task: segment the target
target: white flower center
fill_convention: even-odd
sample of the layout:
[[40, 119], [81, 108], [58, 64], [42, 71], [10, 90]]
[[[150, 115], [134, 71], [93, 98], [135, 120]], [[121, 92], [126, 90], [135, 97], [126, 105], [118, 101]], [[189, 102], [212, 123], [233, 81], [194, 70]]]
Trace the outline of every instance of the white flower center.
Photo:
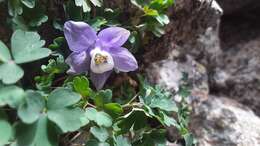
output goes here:
[[97, 48], [93, 49], [90, 53], [91, 57], [91, 63], [90, 67], [92, 71], [92, 72], [100, 74], [113, 69], [114, 67], [114, 62], [112, 57], [108, 52], [100, 50], [99, 48]]

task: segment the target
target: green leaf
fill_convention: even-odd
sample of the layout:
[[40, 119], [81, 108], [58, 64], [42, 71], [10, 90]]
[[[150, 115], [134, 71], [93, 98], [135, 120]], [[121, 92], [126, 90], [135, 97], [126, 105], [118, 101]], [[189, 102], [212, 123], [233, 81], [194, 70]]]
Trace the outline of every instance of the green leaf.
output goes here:
[[1, 128], [0, 133], [0, 145], [6, 145], [8, 144], [10, 139], [11, 139], [13, 134], [13, 130], [11, 125], [8, 121], [7, 116], [4, 112], [0, 110], [0, 130]]
[[[75, 3], [78, 4], [77, 3], [76, 0], [72, 0], [71, 0], [67, 2], [65, 6], [65, 12], [67, 16], [68, 14], [68, 19], [70, 19], [76, 21], [82, 21], [83, 18], [82, 13], [82, 9], [81, 9], [77, 6], [76, 7]], [[77, 0], [78, 1], [79, 1], [78, 5], [79, 4], [81, 3], [79, 2], [83, 0]]]
[[6, 62], [10, 60], [11, 60], [11, 56], [9, 50], [5, 44], [1, 41], [0, 42], [0, 62], [3, 61], [1, 62]]
[[99, 142], [99, 141], [95, 139], [91, 139], [87, 141], [86, 146], [110, 146], [108, 143], [104, 142]]
[[58, 37], [54, 39], [52, 44], [49, 45], [49, 48], [53, 50], [55, 50], [61, 48], [62, 44], [65, 42], [65, 38], [63, 37]]
[[134, 146], [166, 146], [166, 133], [165, 129], [154, 129], [156, 130], [151, 130], [144, 133], [146, 134], [143, 134], [141, 138], [133, 143]]
[[21, 15], [23, 13], [23, 9], [22, 4], [20, 1], [21, 0], [8, 0], [8, 9], [9, 15], [14, 16]]
[[149, 106], [153, 108], [160, 108], [162, 110], [169, 111], [173, 111], [177, 112], [178, 110], [177, 106], [173, 100], [164, 98], [153, 98], [150, 105]]
[[93, 5], [99, 7], [103, 6], [102, 5], [102, 0], [90, 0]]
[[42, 97], [40, 93], [30, 90], [32, 91], [27, 91], [26, 94], [25, 102], [20, 106], [18, 111], [18, 115], [23, 122], [29, 124], [34, 123], [39, 118], [41, 113], [43, 110], [45, 106], [45, 102], [43, 97]]
[[174, 126], [178, 128], [179, 126], [177, 122], [174, 118], [170, 117], [163, 112], [162, 111], [160, 112], [162, 115], [162, 120], [163, 124], [169, 127], [170, 126]]
[[55, 74], [47, 74], [49, 75], [41, 76], [36, 76], [34, 79], [36, 83], [36, 88], [39, 90], [43, 91], [47, 93], [50, 93], [52, 90], [51, 86], [55, 76], [53, 75]]
[[34, 8], [35, 6], [35, 0], [21, 0], [23, 4], [27, 6], [29, 8]]
[[48, 112], [47, 111], [48, 118], [59, 126], [63, 133], [70, 132], [72, 132], [89, 123], [88, 119], [85, 117], [85, 113], [82, 109], [78, 108], [74, 108], [70, 106], [76, 103], [81, 99], [80, 95], [76, 93], [69, 89], [61, 88], [57, 88], [59, 89], [54, 90], [50, 95], [47, 102]]
[[160, 37], [164, 34], [165, 34], [164, 28], [161, 26], [155, 26], [152, 28], [152, 32], [156, 37]]
[[23, 17], [21, 16], [16, 16], [12, 18], [12, 26], [13, 30], [21, 29], [22, 30], [28, 30], [29, 29], [29, 25], [28, 27]]
[[156, 88], [147, 85], [147, 86], [144, 87], [144, 89], [142, 89], [142, 95], [140, 97], [141, 102], [143, 102], [147, 105], [152, 108], [158, 108], [162, 110], [172, 112], [170, 111], [178, 112], [178, 108], [177, 106], [169, 94], [158, 87], [154, 87]]
[[95, 121], [93, 122], [97, 123], [97, 125], [101, 126], [108, 127], [112, 126], [112, 119], [109, 115], [104, 112], [100, 111], [102, 112], [98, 112], [96, 109], [92, 108], [87, 108], [85, 112], [85, 117], [91, 121]]
[[158, 22], [162, 25], [166, 25], [169, 24], [170, 21], [167, 15], [163, 14], [161, 14], [155, 17]]
[[77, 76], [79, 77], [75, 77], [73, 81], [73, 86], [75, 91], [80, 94], [84, 97], [87, 97], [91, 95], [92, 91], [89, 87], [89, 83], [88, 79], [84, 76], [79, 76], [81, 77]]
[[78, 6], [79, 6], [83, 8], [83, 12], [90, 12], [91, 11], [91, 7], [88, 2], [87, 0], [75, 0], [75, 5]]
[[53, 122], [58, 125], [60, 129], [61, 129], [63, 133], [72, 132], [79, 129], [81, 127], [89, 123], [89, 122], [85, 117], [84, 119], [84, 114], [85, 114], [83, 110], [79, 108], [63, 108], [61, 109], [49, 110], [47, 114], [48, 114], [48, 118]]
[[35, 32], [27, 32], [20, 30], [16, 30], [13, 34], [11, 39], [11, 43], [12, 49], [11, 49], [14, 59], [16, 63], [24, 63], [33, 61], [44, 58], [49, 56], [51, 52], [50, 50], [46, 48], [42, 48], [45, 43], [45, 41], [41, 40], [39, 34]]
[[46, 116], [44, 115], [42, 115], [39, 119], [39, 120], [32, 124], [28, 125], [21, 123], [19, 123], [16, 127], [17, 146], [58, 146], [58, 136], [57, 131], [54, 130], [56, 129], [53, 124], [54, 123], [49, 122]]
[[184, 86], [180, 86], [180, 88], [177, 94], [181, 96], [183, 98], [184, 98], [188, 97], [191, 93], [190, 89], [189, 88], [189, 87]]
[[4, 81], [2, 82], [6, 84], [11, 84], [15, 83], [23, 77], [24, 73], [23, 69], [14, 63], [15, 62], [10, 61], [9, 62], [2, 64], [0, 64], [0, 80]]
[[109, 103], [104, 105], [104, 110], [108, 113], [113, 117], [115, 117], [120, 116], [123, 112], [122, 106], [120, 104], [116, 103]]
[[24, 13], [23, 16], [25, 19], [26, 21], [27, 19], [27, 24], [32, 27], [38, 27], [42, 25], [43, 23], [47, 22], [48, 18], [47, 14], [46, 16], [45, 13], [45, 12], [44, 8], [39, 5], [36, 5], [38, 6], [32, 9], [24, 9]]
[[44, 14], [44, 10], [43, 6], [39, 5], [36, 5], [38, 6], [31, 9], [31, 8], [24, 7], [23, 11], [23, 15], [20, 15], [13, 17], [12, 22], [13, 22], [12, 25], [13, 30], [19, 29], [23, 30], [27, 30], [31, 29], [35, 30], [35, 27], [39, 27], [40, 26], [48, 20], [48, 16]]
[[142, 9], [142, 7], [144, 3], [144, 1], [142, 0], [131, 0], [131, 3], [137, 7], [141, 9]]
[[58, 55], [58, 57], [57, 57], [55, 61], [55, 59], [51, 59], [49, 60], [47, 65], [42, 65], [41, 68], [45, 73], [52, 74], [57, 74], [66, 72], [67, 68], [68, 70], [68, 65], [66, 64], [62, 55]]
[[91, 126], [90, 131], [100, 142], [104, 142], [108, 139], [109, 135], [108, 131], [104, 128], [102, 127], [92, 127]]
[[118, 136], [114, 139], [115, 143], [115, 146], [130, 146], [132, 145], [128, 142], [127, 138], [123, 137], [121, 134], [120, 136]]
[[11, 107], [14, 108], [18, 108], [18, 107], [21, 103], [23, 100], [25, 95], [24, 90], [16, 86], [8, 86], [6, 87], [1, 87], [0, 90], [0, 106], [3, 106], [7, 104]]
[[56, 89], [49, 95], [47, 103], [47, 108], [52, 110], [57, 109], [59, 109], [67, 107], [72, 105], [78, 102], [81, 98], [82, 97], [78, 94], [69, 89], [61, 88], [57, 88], [59, 89]]
[[88, 24], [90, 24], [92, 28], [93, 28], [97, 31], [99, 31], [101, 27], [102, 26], [108, 23], [108, 22], [105, 18], [101, 17], [96, 17], [94, 18], [89, 21], [88, 20]]
[[109, 89], [105, 89], [107, 90], [101, 90], [95, 95], [94, 99], [95, 105], [101, 108], [103, 108], [104, 104], [107, 103], [111, 102], [112, 98], [112, 91]]
[[193, 146], [194, 138], [192, 134], [188, 133], [189, 134], [184, 135], [185, 145], [186, 146]]
[[146, 115], [148, 114], [142, 109], [137, 108], [133, 108], [131, 112], [127, 114], [122, 117], [119, 118], [122, 120], [119, 120], [118, 127], [121, 128], [120, 132], [118, 132], [122, 134], [126, 133], [133, 127], [134, 130], [138, 130], [147, 126], [147, 117], [150, 117], [150, 115]]
[[145, 15], [150, 16], [158, 16], [159, 14], [157, 10], [152, 9], [147, 6], [144, 6], [143, 10], [145, 14]]

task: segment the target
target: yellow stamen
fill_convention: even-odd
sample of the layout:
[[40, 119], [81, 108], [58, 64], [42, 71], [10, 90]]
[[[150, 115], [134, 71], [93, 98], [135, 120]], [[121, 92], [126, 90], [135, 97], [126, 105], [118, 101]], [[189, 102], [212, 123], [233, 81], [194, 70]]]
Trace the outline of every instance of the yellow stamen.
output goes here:
[[103, 55], [99, 53], [96, 54], [94, 60], [96, 65], [97, 64], [98, 65], [103, 63], [106, 62], [107, 62], [108, 56]]

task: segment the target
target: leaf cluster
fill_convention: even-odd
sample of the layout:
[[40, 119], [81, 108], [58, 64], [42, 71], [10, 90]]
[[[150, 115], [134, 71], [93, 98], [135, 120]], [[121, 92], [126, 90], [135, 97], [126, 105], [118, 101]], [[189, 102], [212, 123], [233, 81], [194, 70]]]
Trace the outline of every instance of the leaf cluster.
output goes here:
[[[127, 44], [132, 52], [137, 53], [145, 38], [148, 30], [158, 37], [164, 34], [164, 28], [169, 22], [166, 10], [173, 5], [174, 0], [131, 0], [130, 2], [140, 10], [123, 23], [121, 15], [126, 11], [118, 8], [107, 8], [102, 0], [73, 0], [61, 1], [59, 11], [65, 14], [61, 17], [52, 13], [56, 1], [36, 0], [0, 0], [1, 4], [7, 4], [8, 24], [14, 30], [9, 43], [0, 42], [0, 145], [23, 146], [57, 146], [61, 143], [69, 145], [80, 135], [86, 135], [83, 141], [87, 146], [165, 146], [167, 141], [166, 136], [166, 128], [171, 126], [176, 127], [181, 138], [185, 140], [187, 146], [193, 146], [194, 140], [188, 129], [190, 108], [185, 99], [190, 94], [189, 89], [185, 84], [181, 86], [179, 91], [173, 95], [159, 87], [151, 85], [140, 77], [138, 87], [134, 87], [124, 82], [118, 87], [107, 86], [111, 88], [97, 91], [93, 87], [86, 74], [72, 75], [65, 74], [68, 69], [65, 59], [69, 53], [65, 38], [63, 36], [63, 23], [67, 20], [83, 21], [89, 24], [97, 31], [109, 26], [118, 26], [127, 28], [132, 32]], [[56, 36], [43, 36], [47, 43], [43, 40], [40, 34], [45, 34], [45, 28], [43, 24], [54, 29]], [[178, 94], [182, 99], [180, 103], [175, 102], [172, 97]], [[39, 35], [36, 31], [41, 32]]]

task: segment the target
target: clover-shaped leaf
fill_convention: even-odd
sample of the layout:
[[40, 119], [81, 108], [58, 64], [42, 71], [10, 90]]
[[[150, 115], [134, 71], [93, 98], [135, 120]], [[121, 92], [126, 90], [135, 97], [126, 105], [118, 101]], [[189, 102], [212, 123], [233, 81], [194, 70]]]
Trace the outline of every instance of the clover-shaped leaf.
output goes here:
[[109, 135], [108, 131], [104, 128], [102, 127], [92, 127], [91, 126], [90, 131], [100, 142], [104, 142], [108, 139]]
[[130, 146], [132, 145], [128, 142], [127, 138], [126, 138], [121, 135], [119, 136], [118, 136], [114, 138], [115, 144], [115, 146]]
[[93, 138], [93, 139], [88, 140], [86, 144], [86, 146], [111, 146], [106, 142], [101, 142], [96, 139]]
[[43, 48], [43, 46], [45, 43], [45, 41], [44, 40], [40, 40], [40, 37], [38, 33], [34, 32], [27, 32], [20, 30], [16, 30], [12, 36], [11, 40], [11, 44], [12, 48], [11, 50], [14, 58], [14, 61], [19, 64], [20, 63], [24, 63], [33, 61], [44, 58], [50, 55], [51, 51], [49, 49], [45, 48]]
[[0, 65], [0, 71], [1, 69], [0, 76], [0, 80], [1, 80], [6, 84], [10, 84], [14, 83], [18, 80], [24, 75], [24, 71], [17, 65], [11, 60], [11, 55], [8, 48], [7, 47], [1, 40], [0, 42], [0, 62], [4, 62], [1, 64]]
[[16, 82], [23, 77], [24, 73], [23, 69], [12, 61], [7, 62], [2, 64], [0, 64], [0, 80], [4, 81], [3, 82], [3, 83], [8, 84], [12, 84]]
[[101, 108], [103, 108], [104, 104], [106, 103], [110, 103], [112, 99], [112, 91], [109, 89], [105, 89], [107, 90], [103, 90], [97, 91], [99, 92], [95, 95], [94, 99], [95, 105]]
[[0, 107], [6, 105], [7, 103], [10, 107], [14, 108], [17, 108], [21, 103], [23, 100], [25, 96], [24, 90], [16, 86], [7, 86], [5, 87], [1, 87], [0, 90]]
[[52, 110], [54, 109], [58, 109], [65, 108], [72, 105], [76, 103], [81, 99], [80, 95], [76, 93], [69, 89], [63, 88], [59, 88], [55, 90], [49, 95], [49, 96], [47, 104], [47, 108]]
[[0, 145], [4, 145], [8, 144], [10, 139], [11, 139], [13, 132], [13, 131], [12, 127], [8, 121], [7, 116], [3, 111], [0, 111], [0, 130], [1, 128], [0, 133]]
[[89, 121], [84, 118], [84, 112], [79, 108], [63, 108], [65, 109], [60, 109], [52, 110], [48, 111], [48, 118], [56, 124], [57, 124], [62, 131], [64, 133], [68, 132], [72, 132], [79, 129], [81, 127], [87, 124], [88, 124]]
[[[41, 40], [39, 34], [35, 32], [27, 32], [20, 30], [16, 30], [13, 34], [11, 40], [11, 44], [12, 48], [11, 49], [12, 55], [11, 55], [8, 48], [0, 40], [0, 71], [1, 69], [0, 76], [0, 80], [1, 80], [6, 84], [11, 84], [15, 83], [24, 76], [24, 72], [21, 67], [16, 64], [31, 62], [32, 61], [34, 61], [49, 56], [51, 52], [50, 50], [46, 48], [42, 48], [42, 47], [45, 43], [45, 41]], [[14, 62], [11, 57], [12, 56], [13, 56]]]
[[74, 131], [85, 125], [89, 122], [87, 118], [84, 117], [85, 113], [82, 109], [73, 107], [71, 106], [78, 102], [81, 98], [82, 97], [78, 94], [69, 89], [62, 88], [58, 88], [51, 93], [48, 99], [47, 104], [48, 111], [47, 114], [49, 119], [53, 122], [58, 125], [61, 130], [65, 133], [70, 131]]
[[35, 91], [27, 91], [26, 93], [25, 102], [20, 106], [18, 111], [18, 115], [24, 123], [28, 123], [29, 124], [35, 122], [39, 118], [41, 113], [43, 110], [45, 106], [45, 102], [44, 99], [41, 95], [41, 94]]
[[39, 119], [39, 120], [32, 124], [25, 124], [21, 123], [17, 124], [16, 129], [16, 136], [17, 140], [16, 142], [18, 146], [58, 146], [58, 135], [53, 124], [49, 121], [48, 120], [46, 115], [41, 115]]
[[0, 42], [0, 61], [5, 62], [9, 61], [10, 59], [11, 61], [11, 56], [9, 51], [6, 45], [1, 41]]
[[97, 123], [97, 125], [101, 126], [108, 127], [112, 126], [112, 119], [107, 113], [100, 111], [95, 110], [97, 109], [91, 108], [87, 108], [85, 113], [85, 117], [91, 121], [95, 121], [93, 122]]
[[89, 86], [89, 82], [87, 78], [83, 76], [79, 77], [75, 77], [73, 80], [73, 84], [74, 90], [78, 93], [80, 93], [83, 97], [87, 97], [91, 95], [92, 93], [91, 87], [90, 89]]

